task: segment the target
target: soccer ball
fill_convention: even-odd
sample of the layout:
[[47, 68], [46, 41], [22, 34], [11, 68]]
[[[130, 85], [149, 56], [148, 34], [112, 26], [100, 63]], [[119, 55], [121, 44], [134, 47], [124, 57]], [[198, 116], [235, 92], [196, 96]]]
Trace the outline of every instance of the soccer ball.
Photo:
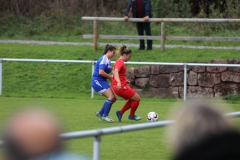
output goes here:
[[147, 115], [147, 117], [146, 117], [148, 122], [157, 122], [158, 120], [158, 114], [156, 112], [152, 111], [153, 112], [149, 112]]

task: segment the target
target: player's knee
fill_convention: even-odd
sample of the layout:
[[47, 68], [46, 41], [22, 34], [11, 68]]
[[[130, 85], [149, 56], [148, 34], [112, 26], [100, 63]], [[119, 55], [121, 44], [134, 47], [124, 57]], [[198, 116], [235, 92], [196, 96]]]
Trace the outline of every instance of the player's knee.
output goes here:
[[141, 100], [140, 96], [136, 93], [132, 98], [132, 100], [139, 101]]
[[141, 100], [140, 95], [137, 94], [137, 101], [140, 101]]
[[112, 101], [114, 102], [112, 103], [117, 102], [115, 101], [117, 100], [115, 96]]
[[115, 96], [111, 96], [107, 98], [112, 101], [114, 103], [116, 101], [116, 97]]

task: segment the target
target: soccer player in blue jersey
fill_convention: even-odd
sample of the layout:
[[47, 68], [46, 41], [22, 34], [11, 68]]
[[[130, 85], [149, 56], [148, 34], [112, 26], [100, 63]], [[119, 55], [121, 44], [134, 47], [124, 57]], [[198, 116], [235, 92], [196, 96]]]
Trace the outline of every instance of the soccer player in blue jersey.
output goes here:
[[110, 111], [112, 104], [116, 101], [116, 97], [110, 85], [108, 84], [107, 79], [112, 80], [112, 76], [110, 73], [112, 69], [111, 63], [110, 59], [115, 55], [116, 49], [113, 45], [111, 45], [107, 44], [104, 51], [103, 56], [102, 56], [98, 59], [95, 67], [94, 72], [92, 76], [91, 85], [93, 89], [101, 95], [103, 95], [108, 98], [107, 99], [103, 105], [99, 112], [96, 112], [96, 116], [98, 117], [100, 121], [104, 120], [108, 122], [113, 122], [115, 121], [108, 116], [108, 115]]

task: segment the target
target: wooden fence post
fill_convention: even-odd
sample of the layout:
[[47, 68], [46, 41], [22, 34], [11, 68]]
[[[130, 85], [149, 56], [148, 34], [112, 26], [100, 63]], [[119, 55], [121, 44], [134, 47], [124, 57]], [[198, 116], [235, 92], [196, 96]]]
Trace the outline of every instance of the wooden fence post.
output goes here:
[[165, 23], [163, 22], [161, 22], [161, 51], [164, 52], [165, 48]]
[[94, 45], [94, 50], [97, 50], [98, 46], [97, 45], [98, 41], [97, 43], [98, 39], [98, 27], [97, 20], [94, 20], [93, 23], [93, 28], [94, 32], [93, 30], [94, 34], [94, 39], [93, 37]]

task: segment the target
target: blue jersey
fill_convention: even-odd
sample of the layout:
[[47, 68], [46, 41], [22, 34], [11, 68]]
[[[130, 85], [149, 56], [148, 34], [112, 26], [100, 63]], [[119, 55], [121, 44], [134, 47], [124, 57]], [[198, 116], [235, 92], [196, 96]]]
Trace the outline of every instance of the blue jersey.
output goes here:
[[102, 80], [106, 81], [107, 79], [107, 78], [100, 75], [99, 74], [99, 69], [100, 69], [104, 70], [108, 75], [111, 72], [112, 68], [110, 59], [108, 59], [104, 54], [103, 56], [99, 58], [96, 64], [93, 75], [92, 74], [92, 78], [93, 82], [95, 80]]

